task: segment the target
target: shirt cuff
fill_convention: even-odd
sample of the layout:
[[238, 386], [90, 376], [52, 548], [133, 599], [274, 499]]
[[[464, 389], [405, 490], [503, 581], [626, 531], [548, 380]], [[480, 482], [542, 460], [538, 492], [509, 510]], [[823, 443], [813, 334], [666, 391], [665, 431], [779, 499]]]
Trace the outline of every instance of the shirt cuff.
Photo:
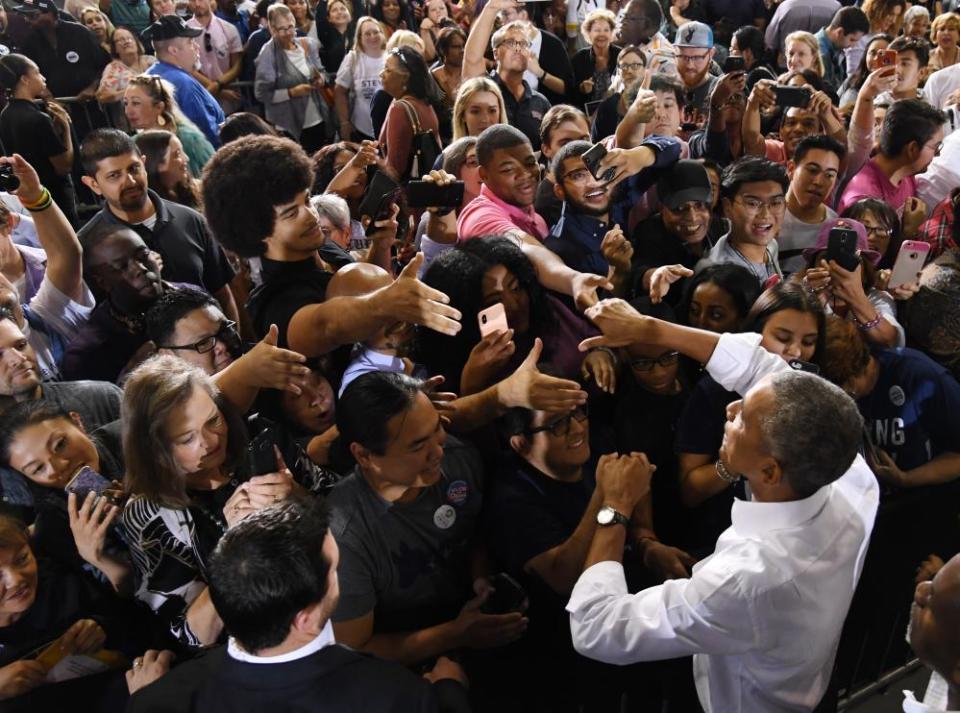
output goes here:
[[714, 351], [706, 365], [707, 372], [725, 389], [735, 391], [744, 374], [754, 360], [754, 356], [762, 338], [760, 334], [750, 333], [737, 334], [725, 333], [720, 338]]
[[572, 615], [599, 598], [605, 598], [623, 596], [629, 594], [622, 563], [610, 560], [597, 563], [583, 572], [575, 585], [566, 609]]

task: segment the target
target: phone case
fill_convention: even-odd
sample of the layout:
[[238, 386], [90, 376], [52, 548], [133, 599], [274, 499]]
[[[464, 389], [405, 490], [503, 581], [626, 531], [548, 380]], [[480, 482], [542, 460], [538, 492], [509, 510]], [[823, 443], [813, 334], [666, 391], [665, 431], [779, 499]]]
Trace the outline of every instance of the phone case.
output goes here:
[[481, 336], [485, 337], [492, 333], [505, 331], [509, 328], [505, 311], [502, 303], [497, 303], [483, 310], [478, 313], [478, 319]]
[[89, 493], [94, 492], [98, 497], [106, 490], [110, 488], [111, 482], [106, 478], [88, 466], [82, 466], [74, 475], [65, 487], [66, 492], [75, 494], [80, 504], [86, 499]]
[[455, 208], [459, 207], [463, 201], [465, 185], [462, 181], [457, 181], [445, 186], [438, 186], [428, 181], [409, 181], [406, 188], [407, 202], [408, 207], [422, 207]]
[[846, 270], [851, 271], [855, 270], [860, 261], [856, 254], [857, 246], [857, 232], [847, 228], [833, 228], [830, 232], [828, 238], [828, 247], [826, 257], [828, 262], [832, 260]]
[[888, 285], [890, 289], [914, 282], [926, 261], [931, 245], [925, 242], [907, 240], [902, 243], [892, 270]]
[[877, 56], [877, 61], [878, 67], [892, 67], [896, 66], [898, 58], [898, 51], [886, 49], [878, 51]]
[[381, 171], [377, 170], [370, 182], [366, 193], [358, 208], [358, 214], [375, 217], [379, 211], [383, 198], [399, 188], [399, 185], [391, 178]]

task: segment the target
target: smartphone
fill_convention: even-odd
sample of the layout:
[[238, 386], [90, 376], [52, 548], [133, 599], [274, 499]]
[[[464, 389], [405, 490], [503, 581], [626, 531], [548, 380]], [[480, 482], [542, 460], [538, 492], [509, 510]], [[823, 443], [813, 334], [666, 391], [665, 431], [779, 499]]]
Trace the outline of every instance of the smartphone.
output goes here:
[[79, 468], [65, 487], [66, 493], [75, 493], [79, 505], [85, 500], [90, 492], [94, 493], [99, 497], [112, 486], [111, 481], [95, 471], [90, 466], [83, 466]]
[[885, 49], [883, 50], [879, 50], [876, 55], [878, 68], [892, 67], [896, 67], [898, 62], [898, 52], [895, 50]]
[[901, 245], [888, 282], [888, 288], [893, 289], [916, 281], [930, 251], [930, 244], [925, 242], [906, 240]]
[[606, 171], [602, 176], [598, 176], [599, 165], [602, 160], [607, 154], [607, 150], [602, 143], [596, 143], [581, 156], [584, 163], [595, 179], [606, 182], [612, 180], [616, 173], [615, 169], [611, 168]]
[[815, 364], [798, 359], [790, 359], [787, 363], [794, 371], [801, 371], [814, 374], [819, 375], [820, 371], [819, 367]]
[[392, 210], [391, 206], [395, 203], [402, 191], [399, 184], [383, 172], [378, 170], [374, 175], [369, 185], [366, 193], [358, 208], [360, 216], [369, 216], [371, 220], [366, 230], [368, 236], [376, 230], [375, 223], [388, 217]]
[[478, 312], [478, 320], [481, 337], [485, 337], [493, 333], [507, 331], [509, 327], [504, 307], [502, 303], [497, 303]]
[[489, 578], [494, 590], [480, 608], [482, 612], [488, 614], [504, 614], [512, 612], [520, 612], [524, 611], [528, 602], [527, 594], [521, 585], [516, 580], [506, 573], [498, 573]]
[[722, 67], [723, 73], [728, 74], [734, 72], [745, 71], [745, 59], [741, 56], [728, 55]]
[[591, 118], [594, 116], [602, 103], [602, 101], [592, 101], [584, 103], [584, 110], [587, 116]]
[[798, 87], [778, 84], [774, 86], [777, 105], [785, 108], [790, 107], [807, 107], [812, 96], [811, 90], [807, 87]]
[[248, 443], [246, 453], [249, 475], [252, 477], [277, 472], [277, 457], [274, 449], [277, 442], [275, 426], [269, 425]]
[[828, 262], [832, 260], [846, 270], [853, 272], [859, 264], [859, 258], [857, 254], [857, 243], [858, 237], [856, 231], [850, 228], [834, 227], [829, 231], [826, 258]]
[[459, 208], [463, 202], [465, 185], [463, 181], [455, 181], [442, 187], [427, 181], [408, 181], [406, 188], [407, 205], [413, 208], [424, 208], [428, 207], [445, 208]]

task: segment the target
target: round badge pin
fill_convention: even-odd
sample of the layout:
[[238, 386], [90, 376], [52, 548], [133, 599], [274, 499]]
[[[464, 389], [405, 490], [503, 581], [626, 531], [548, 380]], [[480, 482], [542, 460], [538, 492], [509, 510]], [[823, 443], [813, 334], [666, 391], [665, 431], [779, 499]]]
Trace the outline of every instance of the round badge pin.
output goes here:
[[435, 526], [443, 530], [449, 529], [456, 522], [456, 511], [450, 504], [444, 504], [437, 508], [434, 514], [433, 518]]
[[468, 498], [469, 494], [469, 487], [466, 481], [462, 480], [457, 480], [450, 483], [446, 492], [446, 496], [449, 503], [456, 507], [462, 506]]
[[79, 54], [74, 51], [70, 51], [65, 54], [65, 58], [68, 63], [74, 64], [79, 61]]
[[892, 404], [896, 406], [902, 406], [905, 402], [905, 392], [899, 385], [895, 385], [889, 388], [889, 398]]
[[0, 45], [0, 56], [5, 56], [11, 53], [11, 51], [9, 47], [5, 45], [1, 44]]

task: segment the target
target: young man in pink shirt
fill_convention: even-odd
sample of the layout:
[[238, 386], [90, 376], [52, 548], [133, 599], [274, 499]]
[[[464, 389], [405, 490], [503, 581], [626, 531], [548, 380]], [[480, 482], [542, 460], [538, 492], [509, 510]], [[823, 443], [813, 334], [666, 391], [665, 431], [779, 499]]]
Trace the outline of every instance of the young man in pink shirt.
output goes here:
[[866, 163], [845, 187], [837, 209], [841, 215], [846, 208], [863, 198], [874, 198], [882, 200], [900, 212], [908, 199], [917, 195], [915, 175], [923, 172], [939, 152], [943, 137], [944, 114], [922, 100], [908, 100], [896, 101], [887, 112], [880, 133], [878, 154]]

